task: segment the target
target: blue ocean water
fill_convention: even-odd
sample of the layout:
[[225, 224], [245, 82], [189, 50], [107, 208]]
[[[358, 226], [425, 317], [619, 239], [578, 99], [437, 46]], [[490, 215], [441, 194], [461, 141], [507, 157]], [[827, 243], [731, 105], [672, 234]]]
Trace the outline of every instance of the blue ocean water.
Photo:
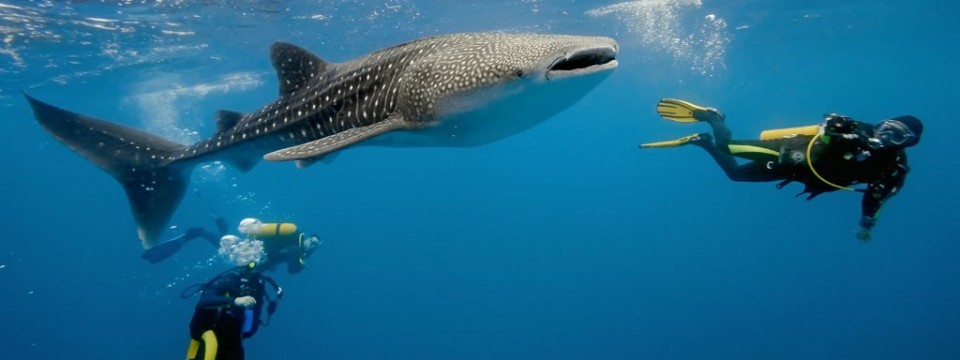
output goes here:
[[[235, 222], [246, 216], [295, 222], [326, 240], [303, 273], [275, 275], [287, 292], [271, 324], [245, 343], [249, 359], [960, 359], [960, 246], [953, 228], [952, 205], [958, 203], [956, 150], [946, 143], [959, 77], [956, 65], [960, 33], [951, 22], [960, 5], [947, 1], [718, 1], [702, 0], [586, 1], [513, 0], [467, 1], [330, 1], [232, 0], [0, 1], [0, 105], [5, 169], [1, 177], [0, 308], [2, 357], [36, 359], [122, 357], [145, 359], [182, 359], [188, 342], [187, 326], [196, 298], [181, 300], [179, 292], [228, 268], [209, 245], [196, 240], [163, 264], [144, 262], [125, 194], [114, 180], [49, 136], [37, 125], [21, 91], [68, 109], [191, 143], [213, 132], [215, 110], [252, 111], [275, 98], [278, 85], [267, 55], [273, 41], [291, 41], [335, 63], [421, 36], [473, 31], [561, 33], [610, 36], [621, 42], [620, 68], [585, 98], [538, 127], [490, 145], [468, 149], [355, 147], [341, 153], [334, 162], [299, 170], [287, 163], [262, 163], [246, 174], [214, 164], [197, 169], [167, 237], [193, 225], [210, 226], [210, 210]], [[910, 151], [911, 172], [904, 190], [886, 205], [872, 242], [863, 245], [853, 237], [859, 215], [859, 195], [837, 192], [810, 201], [794, 198], [801, 186], [732, 183], [699, 148], [638, 151], [637, 144], [708, 130], [702, 126], [658, 120], [653, 106], [660, 97], [678, 97], [721, 108], [738, 138], [751, 138], [764, 129], [811, 124], [833, 111], [871, 122], [908, 113], [925, 120], [924, 142]]]

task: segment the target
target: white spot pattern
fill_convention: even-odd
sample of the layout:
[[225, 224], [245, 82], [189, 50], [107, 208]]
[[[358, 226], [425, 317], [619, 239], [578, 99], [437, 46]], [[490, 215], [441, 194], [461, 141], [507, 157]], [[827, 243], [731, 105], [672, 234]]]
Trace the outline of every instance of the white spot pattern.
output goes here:
[[[395, 113], [400, 113], [410, 122], [432, 122], [439, 102], [464, 90], [495, 85], [513, 80], [541, 65], [546, 57], [566, 48], [602, 43], [616, 44], [606, 39], [542, 35], [474, 34], [455, 34], [419, 40], [387, 49], [341, 64], [326, 65], [327, 72], [318, 73], [299, 68], [307, 64], [316, 69], [311, 55], [304, 59], [285, 58], [279, 71], [285, 77], [283, 84], [295, 84], [298, 88], [241, 120], [239, 124], [225, 134], [203, 144], [203, 150], [236, 144], [236, 140], [251, 140], [282, 130], [288, 135], [278, 137], [285, 142], [304, 143], [351, 129], [375, 124]], [[191, 154], [198, 154], [198, 144], [190, 148]]]

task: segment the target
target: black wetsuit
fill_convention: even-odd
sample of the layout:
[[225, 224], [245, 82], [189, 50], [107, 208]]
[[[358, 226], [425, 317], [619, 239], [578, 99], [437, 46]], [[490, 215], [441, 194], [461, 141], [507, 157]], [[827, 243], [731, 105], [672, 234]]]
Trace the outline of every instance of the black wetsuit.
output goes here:
[[[732, 140], [730, 131], [723, 121], [708, 121], [714, 132], [715, 142], [701, 141], [694, 143], [708, 151], [732, 181], [751, 182], [781, 181], [778, 188], [794, 181], [805, 184], [804, 192], [811, 199], [823, 193], [840, 190], [827, 182], [844, 187], [856, 184], [866, 184], [862, 200], [860, 226], [867, 229], [872, 228], [883, 203], [901, 189], [909, 169], [904, 149], [885, 149], [872, 147], [868, 140], [873, 133], [873, 125], [844, 118], [828, 121], [823, 135], [817, 138], [810, 150], [813, 171], [807, 160], [807, 150], [814, 136], [804, 135], [772, 140]], [[746, 158], [753, 161], [739, 165], [734, 157]], [[820, 177], [815, 176], [814, 169]]]
[[300, 238], [303, 234], [299, 231], [291, 235], [271, 237], [262, 239], [264, 245], [264, 249], [267, 254], [267, 260], [262, 266], [268, 271], [273, 271], [280, 263], [286, 263], [288, 273], [293, 274], [297, 273], [303, 270], [304, 266], [301, 262], [302, 252], [300, 242]]
[[286, 235], [278, 234], [280, 233], [267, 236], [260, 235], [256, 237], [264, 243], [264, 249], [267, 254], [267, 260], [259, 266], [266, 271], [274, 271], [279, 264], [287, 263], [287, 270], [289, 274], [297, 274], [305, 268], [305, 260], [313, 252], [303, 248], [303, 241], [310, 237], [316, 235], [308, 235], [298, 230], [290, 234]]
[[[264, 283], [266, 278], [255, 271], [246, 267], [238, 267], [218, 276], [204, 287], [201, 298], [195, 308], [195, 312], [190, 324], [190, 334], [192, 339], [200, 341], [204, 332], [212, 329], [218, 341], [218, 348], [216, 359], [203, 359], [207, 360], [240, 360], [244, 359], [243, 339], [248, 338], [255, 334], [260, 324], [260, 316], [263, 305], [267, 301]], [[233, 299], [244, 296], [251, 296], [256, 300], [256, 304], [249, 308], [252, 312], [252, 327], [248, 332], [243, 331], [246, 309], [235, 304]]]

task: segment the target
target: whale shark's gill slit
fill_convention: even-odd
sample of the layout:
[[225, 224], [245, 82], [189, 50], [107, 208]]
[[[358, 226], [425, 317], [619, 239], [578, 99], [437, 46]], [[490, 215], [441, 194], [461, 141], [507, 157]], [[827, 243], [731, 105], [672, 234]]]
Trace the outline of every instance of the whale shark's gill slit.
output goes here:
[[568, 71], [587, 68], [593, 66], [606, 64], [616, 60], [616, 53], [611, 49], [591, 49], [576, 53], [568, 57], [559, 59], [551, 66], [549, 70], [554, 71]]

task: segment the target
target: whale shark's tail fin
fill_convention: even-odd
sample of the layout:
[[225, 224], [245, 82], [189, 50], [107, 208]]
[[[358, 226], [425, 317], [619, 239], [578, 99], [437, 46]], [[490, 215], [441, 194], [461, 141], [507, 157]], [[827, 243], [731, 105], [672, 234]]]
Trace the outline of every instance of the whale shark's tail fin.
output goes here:
[[192, 167], [176, 161], [186, 146], [145, 132], [67, 111], [37, 100], [25, 94], [39, 123], [55, 138], [105, 171], [120, 182], [127, 194], [143, 247], [150, 248], [171, 217], [185, 193]]

